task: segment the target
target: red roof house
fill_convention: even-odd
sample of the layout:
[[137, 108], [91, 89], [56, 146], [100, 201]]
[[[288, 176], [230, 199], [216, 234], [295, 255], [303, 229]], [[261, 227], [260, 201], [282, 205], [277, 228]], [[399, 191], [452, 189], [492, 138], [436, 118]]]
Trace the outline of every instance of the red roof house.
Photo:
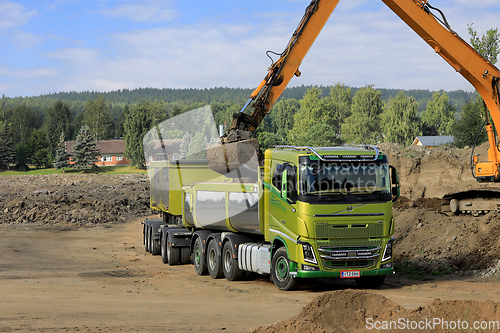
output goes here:
[[[126, 144], [126, 140], [118, 139], [114, 140], [106, 140], [98, 141], [98, 146], [100, 150], [100, 154], [99, 159], [96, 164], [99, 166], [108, 166], [125, 165], [129, 165], [129, 161], [123, 156]], [[75, 141], [65, 141], [67, 152], [71, 154], [73, 152], [73, 148]], [[71, 165], [73, 163], [70, 161]]]

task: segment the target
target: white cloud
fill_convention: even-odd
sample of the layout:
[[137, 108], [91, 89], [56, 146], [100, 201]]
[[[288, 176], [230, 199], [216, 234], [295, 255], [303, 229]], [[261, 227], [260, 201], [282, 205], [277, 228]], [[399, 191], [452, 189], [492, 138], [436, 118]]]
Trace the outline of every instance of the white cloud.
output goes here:
[[63, 37], [58, 35], [55, 35], [49, 32], [48, 37], [49, 38], [53, 40], [60, 41], [67, 44], [80, 45], [86, 44], [86, 41], [82, 40], [77, 40], [70, 38]]
[[120, 17], [129, 19], [138, 22], [156, 22], [171, 21], [179, 16], [178, 12], [171, 8], [169, 6], [170, 1], [160, 1], [148, 0], [138, 3], [126, 4], [113, 8], [107, 8], [99, 11], [102, 15], [113, 18], [117, 18]]
[[10, 1], [2, 0], [4, 1], [0, 1], [0, 29], [9, 29], [21, 26], [26, 25], [31, 17], [37, 15], [37, 11], [32, 11], [26, 12], [24, 6]]
[[10, 35], [10, 39], [11, 39], [13, 44], [17, 46], [18, 49], [31, 49], [39, 45], [43, 42], [43, 38], [37, 35], [22, 31], [15, 31]]
[[99, 65], [99, 51], [90, 49], [80, 48], [65, 48], [53, 52], [49, 52], [45, 53], [45, 56], [50, 59], [55, 60], [59, 62], [66, 67], [85, 73], [93, 70], [93, 68]]

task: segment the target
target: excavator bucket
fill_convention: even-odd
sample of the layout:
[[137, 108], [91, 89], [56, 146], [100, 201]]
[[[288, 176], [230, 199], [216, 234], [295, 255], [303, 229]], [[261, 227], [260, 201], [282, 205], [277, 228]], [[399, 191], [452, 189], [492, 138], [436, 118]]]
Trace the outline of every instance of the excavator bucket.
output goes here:
[[207, 157], [208, 163], [211, 169], [218, 173], [234, 177], [238, 177], [241, 173], [239, 171], [246, 171], [251, 170], [257, 173], [259, 164], [258, 158], [259, 146], [257, 139], [249, 139], [241, 141], [237, 141], [226, 143], [218, 143], [207, 147]]

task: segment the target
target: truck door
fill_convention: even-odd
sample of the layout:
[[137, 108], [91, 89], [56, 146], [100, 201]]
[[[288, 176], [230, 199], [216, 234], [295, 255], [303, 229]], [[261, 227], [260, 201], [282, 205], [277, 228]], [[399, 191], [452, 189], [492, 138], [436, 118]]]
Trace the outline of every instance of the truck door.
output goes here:
[[283, 240], [296, 242], [296, 236], [289, 231], [294, 231], [296, 222], [296, 210], [295, 205], [297, 198], [297, 170], [296, 166], [286, 161], [285, 163], [277, 164], [273, 170], [272, 183], [270, 189], [270, 206], [269, 210], [270, 220], [270, 231], [280, 235]]

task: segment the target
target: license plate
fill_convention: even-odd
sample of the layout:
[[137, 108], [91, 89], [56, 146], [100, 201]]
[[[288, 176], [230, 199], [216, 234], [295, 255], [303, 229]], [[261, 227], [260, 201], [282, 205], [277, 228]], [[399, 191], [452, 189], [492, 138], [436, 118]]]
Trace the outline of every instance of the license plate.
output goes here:
[[361, 274], [359, 270], [357, 271], [341, 271], [341, 273], [340, 277], [343, 278], [358, 278], [362, 275]]

